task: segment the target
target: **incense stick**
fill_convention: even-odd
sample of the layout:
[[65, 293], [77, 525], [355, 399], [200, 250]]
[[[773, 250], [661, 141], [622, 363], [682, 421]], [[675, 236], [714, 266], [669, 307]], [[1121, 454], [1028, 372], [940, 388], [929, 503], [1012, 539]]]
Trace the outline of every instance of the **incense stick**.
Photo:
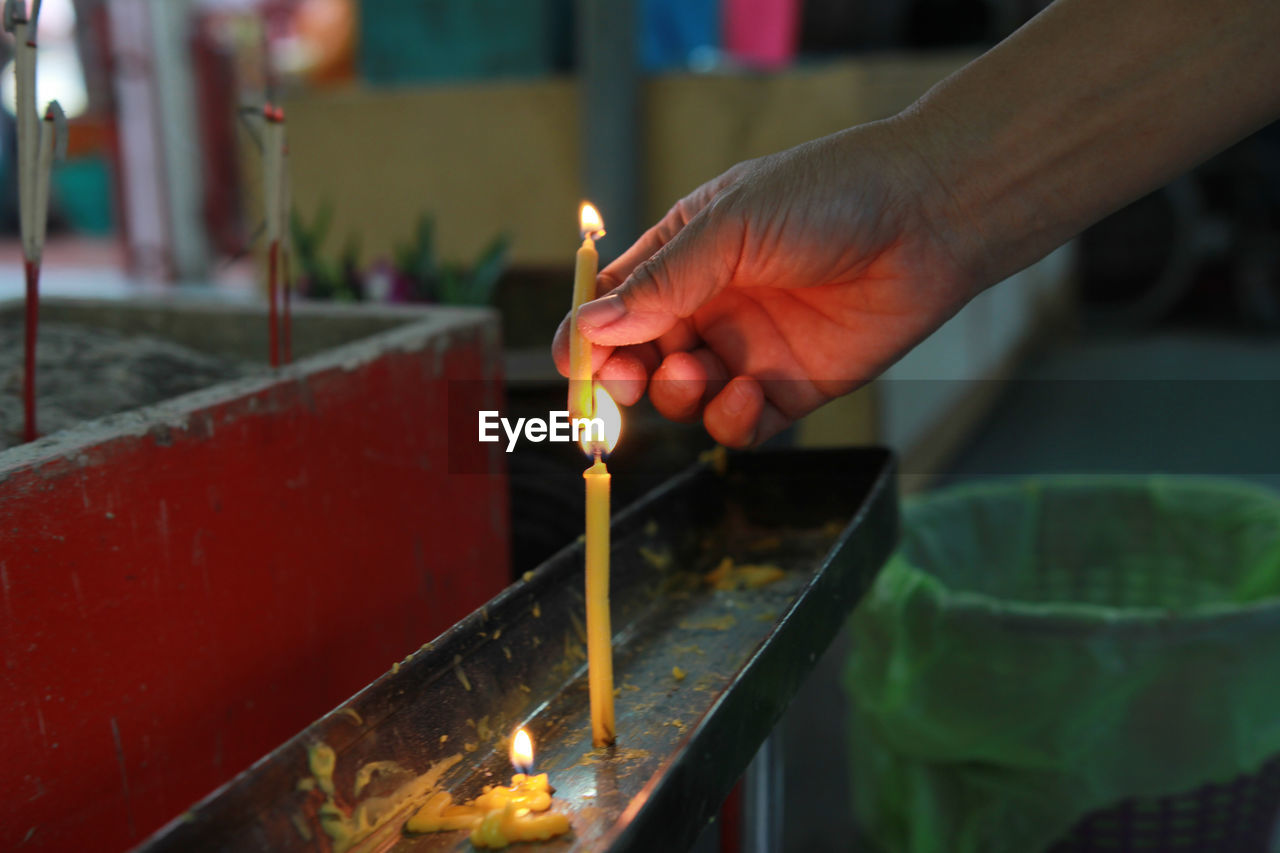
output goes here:
[[65, 160], [67, 146], [68, 126], [66, 114], [56, 99], [47, 105], [40, 131], [39, 149], [34, 194], [34, 218], [32, 224], [34, 257], [38, 264], [41, 259], [47, 234], [52, 168], [54, 162]]
[[270, 363], [274, 367], [280, 366], [279, 315], [279, 281], [281, 226], [280, 213], [283, 190], [282, 184], [284, 145], [283, 111], [267, 103], [262, 112], [266, 121], [263, 156], [264, 212], [268, 250], [268, 304], [269, 344]]
[[31, 261], [23, 259], [26, 284], [24, 322], [24, 352], [23, 397], [24, 416], [23, 425], [23, 442], [29, 442], [38, 439], [38, 427], [36, 415], [35, 370], [38, 320], [38, 301], [39, 267]]
[[35, 28], [26, 16], [25, 4], [20, 0], [6, 0], [4, 12], [5, 28], [15, 36], [15, 113], [16, 125], [20, 228], [25, 258], [32, 259], [32, 230], [34, 178], [38, 143], [38, 119], [35, 103]]
[[294, 285], [291, 262], [293, 246], [289, 215], [291, 208], [291, 183], [289, 175], [289, 154], [286, 140], [282, 154], [280, 211], [282, 280], [283, 292], [283, 322], [282, 337], [284, 363], [289, 364], [293, 362], [291, 302]]
[[52, 166], [55, 159], [62, 159], [65, 154], [67, 139], [66, 115], [57, 101], [49, 103], [42, 122], [36, 110], [36, 31], [41, 2], [35, 0], [28, 20], [24, 0], [6, 0], [3, 11], [4, 27], [15, 36], [15, 90], [17, 134], [17, 159], [20, 227], [24, 258], [25, 290], [23, 398], [24, 414], [23, 437], [27, 442], [38, 438], [35, 371], [38, 327], [39, 285], [43, 249], [46, 237]]

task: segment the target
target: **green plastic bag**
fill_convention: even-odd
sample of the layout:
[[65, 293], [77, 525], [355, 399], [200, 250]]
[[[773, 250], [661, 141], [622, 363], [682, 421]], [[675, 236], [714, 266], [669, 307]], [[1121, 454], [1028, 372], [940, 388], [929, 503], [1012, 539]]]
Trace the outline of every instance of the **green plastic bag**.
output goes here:
[[959, 488], [907, 502], [902, 545], [851, 618], [853, 649], [845, 676], [851, 700], [851, 773], [858, 819], [871, 838], [892, 853], [1027, 853], [1051, 846], [1085, 815], [1129, 797], [1167, 796], [1253, 771], [1280, 752], [1280, 497], [1245, 485], [1192, 479], [1074, 477]]

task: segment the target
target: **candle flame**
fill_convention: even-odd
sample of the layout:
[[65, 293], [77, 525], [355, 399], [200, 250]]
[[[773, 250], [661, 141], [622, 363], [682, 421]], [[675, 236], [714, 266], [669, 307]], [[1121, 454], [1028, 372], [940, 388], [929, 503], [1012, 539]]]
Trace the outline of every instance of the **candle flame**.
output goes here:
[[605, 235], [604, 223], [598, 210], [591, 203], [583, 201], [580, 208], [580, 230], [583, 238], [598, 239]]
[[602, 385], [596, 384], [594, 392], [594, 402], [591, 420], [603, 421], [603, 437], [599, 428], [593, 425], [581, 430], [578, 443], [589, 457], [599, 452], [607, 454], [612, 452], [619, 440], [622, 426], [622, 415], [616, 403]]
[[526, 729], [522, 728], [517, 731], [512, 739], [510, 750], [510, 758], [514, 767], [523, 772], [532, 772], [534, 757], [534, 751], [531, 738]]

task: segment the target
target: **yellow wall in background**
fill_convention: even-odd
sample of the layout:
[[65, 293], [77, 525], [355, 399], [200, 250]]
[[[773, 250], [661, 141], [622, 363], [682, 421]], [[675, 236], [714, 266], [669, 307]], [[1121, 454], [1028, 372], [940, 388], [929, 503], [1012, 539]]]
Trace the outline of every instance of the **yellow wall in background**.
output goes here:
[[304, 96], [286, 103], [293, 193], [296, 208], [309, 219], [326, 199], [334, 206], [334, 219], [329, 248], [335, 252], [352, 232], [358, 236], [364, 261], [389, 256], [393, 243], [408, 239], [422, 211], [435, 215], [438, 247], [448, 258], [470, 259], [500, 231], [509, 230], [515, 238], [512, 259], [517, 263], [570, 263], [577, 242], [576, 213], [579, 200], [577, 113], [574, 87], [566, 79], [535, 82], [456, 86], [396, 91], [352, 91]]
[[[512, 262], [521, 265], [567, 265], [576, 241], [576, 207], [580, 198], [577, 90], [571, 78], [461, 85], [386, 91], [358, 90], [300, 95], [286, 103], [295, 206], [309, 219], [324, 199], [332, 200], [335, 216], [328, 249], [335, 253], [350, 233], [358, 236], [365, 261], [389, 255], [392, 244], [408, 237], [421, 211], [435, 213], [439, 248], [450, 259], [471, 259], [499, 230], [513, 233]], [[779, 150], [851, 125], [892, 115], [971, 57], [968, 53], [850, 60], [772, 75], [678, 75], [655, 78], [646, 84], [644, 96], [646, 220], [656, 220], [682, 195], [740, 160]]]
[[781, 150], [864, 122], [890, 117], [903, 109], [936, 83], [974, 57], [970, 54], [951, 53], [919, 56], [888, 56], [844, 61], [773, 75], [695, 76], [683, 75], [655, 79], [647, 88], [647, 219], [656, 220], [685, 193], [740, 161]]

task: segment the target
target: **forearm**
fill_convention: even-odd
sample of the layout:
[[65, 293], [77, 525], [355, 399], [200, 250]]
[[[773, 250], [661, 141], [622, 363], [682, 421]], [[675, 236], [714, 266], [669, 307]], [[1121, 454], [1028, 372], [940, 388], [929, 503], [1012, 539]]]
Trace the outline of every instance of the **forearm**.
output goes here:
[[940, 227], [946, 230], [975, 290], [990, 285], [1039, 258], [1099, 218], [1147, 192], [1277, 116], [1280, 105], [1280, 3], [1271, 0], [1060, 0], [1015, 34], [928, 93], [899, 119], [942, 189]]

